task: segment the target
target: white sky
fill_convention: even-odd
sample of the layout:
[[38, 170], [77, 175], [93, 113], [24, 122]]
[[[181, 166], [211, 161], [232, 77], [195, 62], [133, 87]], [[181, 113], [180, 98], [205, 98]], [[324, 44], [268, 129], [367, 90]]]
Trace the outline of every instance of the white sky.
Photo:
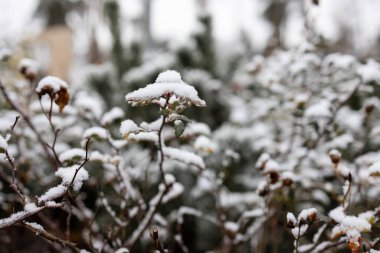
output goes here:
[[[357, 50], [364, 50], [370, 44], [374, 44], [380, 33], [380, 0], [320, 0], [320, 6], [311, 10], [309, 14], [318, 30], [330, 40], [335, 40], [343, 26], [354, 27], [353, 41]], [[208, 0], [214, 23], [214, 35], [216, 40], [224, 44], [236, 42], [242, 31], [246, 31], [253, 43], [254, 48], [259, 50], [264, 48], [271, 33], [272, 29], [262, 16], [266, 4], [266, 0]], [[190, 34], [197, 28], [196, 17], [196, 7], [195, 0], [152, 0], [153, 5], [152, 22], [153, 34], [157, 39], [170, 41], [176, 43], [184, 43]], [[38, 0], [0, 0], [0, 46], [4, 40], [12, 42], [35, 31], [38, 27], [31, 27], [31, 17], [37, 5]], [[302, 39], [303, 22], [300, 8], [295, 8], [285, 26], [286, 32], [285, 42], [290, 46], [296, 46]], [[123, 14], [127, 17], [132, 18], [142, 13], [141, 0], [120, 0]], [[130, 29], [126, 34], [131, 34]]]

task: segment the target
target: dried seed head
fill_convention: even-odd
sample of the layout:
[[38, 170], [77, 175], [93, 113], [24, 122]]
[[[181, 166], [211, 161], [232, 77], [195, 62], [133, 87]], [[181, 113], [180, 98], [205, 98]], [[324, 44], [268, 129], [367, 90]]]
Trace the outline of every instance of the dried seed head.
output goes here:
[[329, 154], [331, 161], [334, 164], [338, 164], [340, 162], [341, 158], [341, 154], [338, 150], [334, 149], [330, 151]]

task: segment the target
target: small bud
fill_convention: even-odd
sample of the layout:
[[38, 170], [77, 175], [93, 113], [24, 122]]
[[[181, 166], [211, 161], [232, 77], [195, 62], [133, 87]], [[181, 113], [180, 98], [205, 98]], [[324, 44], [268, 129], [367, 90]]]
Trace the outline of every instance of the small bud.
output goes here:
[[155, 225], [151, 230], [151, 236], [153, 240], [158, 240], [158, 229]]
[[312, 222], [316, 221], [317, 217], [317, 213], [316, 212], [312, 212], [308, 215], [308, 219], [311, 224]]
[[271, 184], [273, 184], [277, 183], [279, 179], [279, 175], [278, 172], [274, 171], [270, 171], [272, 172], [269, 172], [270, 180], [271, 180]]
[[258, 192], [259, 196], [263, 197], [267, 195], [269, 193], [269, 189], [268, 185], [265, 185], [265, 186], [258, 189]]
[[331, 161], [334, 164], [338, 164], [340, 162], [341, 158], [341, 154], [338, 150], [334, 149], [330, 151], [329, 154]]
[[287, 214], [287, 220], [286, 227], [287, 227], [291, 229], [295, 228], [297, 221], [293, 213], [289, 212]]
[[283, 185], [286, 186], [290, 187], [293, 183], [293, 180], [289, 178], [286, 178], [282, 180]]
[[368, 114], [372, 113], [375, 107], [374, 104], [370, 103], [365, 106], [365, 110], [366, 114]]
[[34, 60], [26, 58], [24, 58], [19, 62], [18, 67], [19, 72], [28, 80], [32, 82], [33, 81], [37, 78], [38, 72], [38, 64]]

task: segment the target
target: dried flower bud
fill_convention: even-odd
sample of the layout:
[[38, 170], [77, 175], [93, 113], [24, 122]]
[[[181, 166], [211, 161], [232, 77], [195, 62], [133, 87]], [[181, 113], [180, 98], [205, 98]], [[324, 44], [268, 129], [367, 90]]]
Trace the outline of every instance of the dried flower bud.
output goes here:
[[155, 226], [154, 226], [151, 231], [151, 237], [153, 240], [157, 240], [158, 238], [158, 228]]
[[372, 113], [375, 107], [374, 104], [370, 104], [372, 103], [368, 104], [365, 106], [365, 110], [366, 114], [368, 114]]
[[338, 150], [334, 149], [330, 151], [329, 154], [331, 161], [334, 164], [338, 164], [340, 162], [341, 158], [341, 154]]
[[264, 181], [263, 181], [258, 185], [257, 192], [260, 195], [258, 196], [262, 196], [262, 197], [267, 195], [269, 192], [269, 188], [268, 184]]
[[315, 221], [316, 221], [317, 217], [317, 213], [316, 212], [313, 212], [309, 213], [308, 217], [308, 221], [311, 223]]
[[295, 228], [297, 221], [293, 213], [289, 212], [287, 214], [287, 220], [286, 227], [287, 227], [291, 229]]
[[270, 181], [271, 179], [271, 184], [274, 184], [278, 182], [279, 178], [279, 173], [275, 171], [271, 171], [270, 173], [269, 171]]
[[19, 62], [18, 67], [19, 72], [28, 80], [30, 81], [34, 81], [36, 78], [38, 74], [38, 64], [34, 60], [26, 58], [24, 58]]
[[286, 178], [282, 180], [282, 182], [284, 186], [288, 186], [288, 187], [292, 185], [293, 184], [293, 180], [289, 178]]

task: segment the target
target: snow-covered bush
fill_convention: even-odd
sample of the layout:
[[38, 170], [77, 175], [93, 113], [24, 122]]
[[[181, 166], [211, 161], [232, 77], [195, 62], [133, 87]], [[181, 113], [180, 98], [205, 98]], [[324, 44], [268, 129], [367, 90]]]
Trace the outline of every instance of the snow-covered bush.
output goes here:
[[[177, 64], [173, 52], [145, 57], [142, 64], [123, 73], [123, 94], [113, 86], [105, 95], [87, 81], [83, 88], [51, 76], [41, 78], [37, 63], [29, 59], [20, 60], [18, 75], [12, 62], [2, 62], [0, 128], [0, 242], [6, 244], [12, 236], [2, 232], [15, 230], [20, 233], [27, 229], [50, 242], [59, 252], [66, 248], [76, 252], [248, 252], [375, 252], [379, 251], [380, 179], [380, 117], [379, 105], [380, 65], [376, 60], [359, 61], [355, 56], [336, 53], [324, 54], [312, 45], [306, 44], [298, 49], [284, 51], [278, 50], [267, 56], [256, 55], [248, 61], [239, 63], [227, 81], [221, 78], [216, 67]], [[112, 66], [104, 73], [111, 80]], [[179, 71], [169, 70], [174, 64], [180, 66]]]

